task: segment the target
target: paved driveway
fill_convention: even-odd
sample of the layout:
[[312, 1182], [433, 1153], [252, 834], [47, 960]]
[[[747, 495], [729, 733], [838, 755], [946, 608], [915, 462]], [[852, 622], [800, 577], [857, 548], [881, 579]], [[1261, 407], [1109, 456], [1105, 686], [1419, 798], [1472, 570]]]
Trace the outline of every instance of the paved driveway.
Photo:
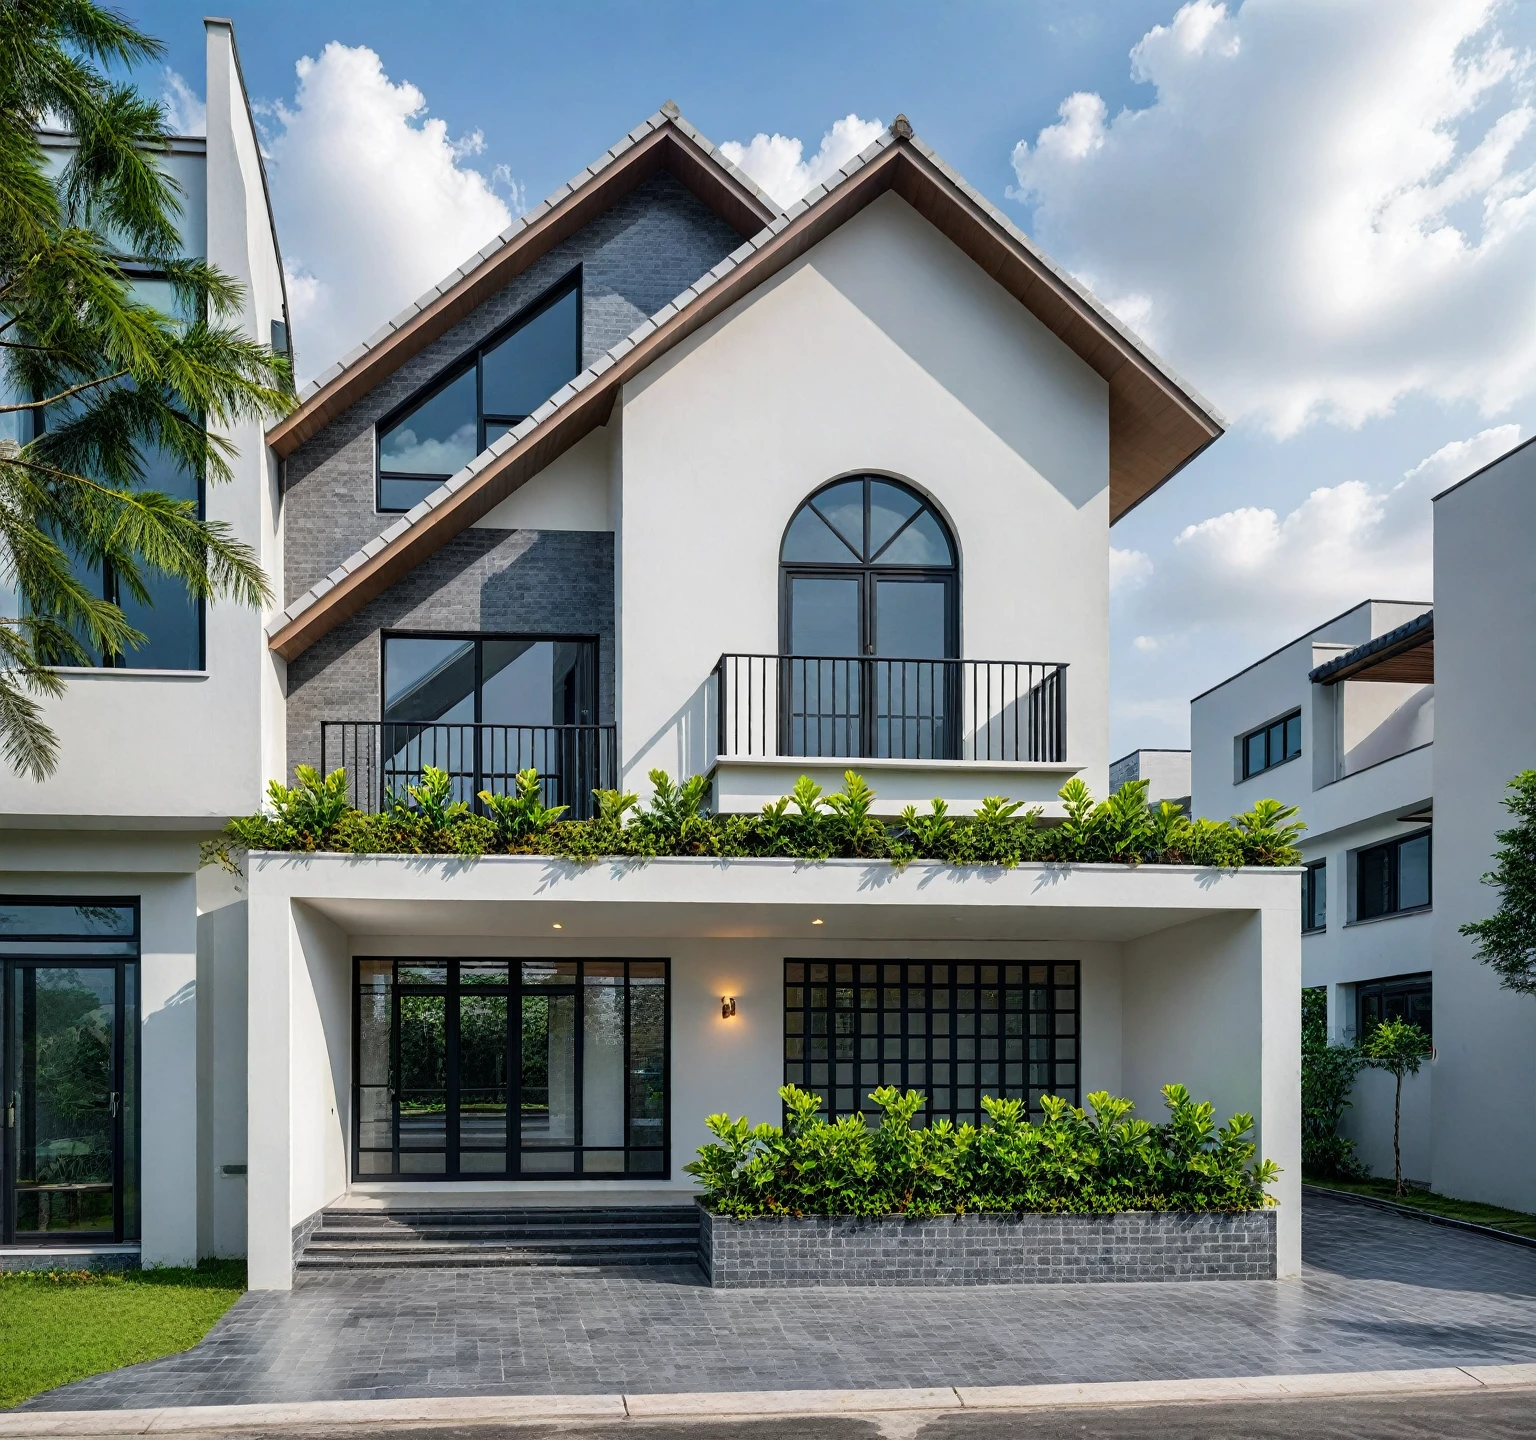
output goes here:
[[248, 1294], [188, 1353], [75, 1383], [29, 1401], [24, 1409], [78, 1409], [418, 1396], [1019, 1384], [1407, 1368], [1536, 1361], [1536, 1251], [1311, 1194], [1304, 1200], [1305, 1274], [1280, 1282], [840, 1290], [712, 1291], [691, 1270], [624, 1273], [495, 1270], [307, 1276], [290, 1294]]

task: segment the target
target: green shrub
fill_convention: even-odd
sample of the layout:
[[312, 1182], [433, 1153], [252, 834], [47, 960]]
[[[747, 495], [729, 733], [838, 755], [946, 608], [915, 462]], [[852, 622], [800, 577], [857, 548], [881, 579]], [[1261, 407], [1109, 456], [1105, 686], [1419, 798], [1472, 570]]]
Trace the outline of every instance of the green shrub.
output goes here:
[[1132, 782], [1098, 803], [1078, 777], [1060, 791], [1066, 814], [1061, 824], [1041, 823], [1041, 809], [999, 796], [985, 798], [972, 816], [951, 817], [946, 802], [936, 798], [925, 815], [909, 805], [898, 820], [887, 824], [872, 813], [876, 795], [857, 772], [846, 772], [843, 791], [827, 795], [807, 776], [800, 777], [790, 794], [766, 805], [756, 816], [708, 814], [709, 777], [695, 776], [678, 785], [662, 770], [649, 772], [654, 794], [644, 809], [630, 792], [595, 790], [596, 814], [588, 820], [563, 819], [564, 807], [544, 807], [537, 772], [520, 772], [512, 795], [479, 794], [483, 815], [453, 798], [451, 777], [432, 767], [375, 815], [351, 807], [345, 770], [322, 777], [312, 767], [300, 766], [294, 787], [271, 783], [266, 811], [232, 820], [204, 858], [233, 867], [241, 850], [370, 854], [529, 854], [589, 861], [612, 857], [681, 856], [875, 860], [901, 864], [917, 858], [957, 865], [1012, 866], [1027, 862], [1163, 863], [1221, 867], [1298, 865], [1296, 810], [1268, 799], [1229, 822], [1193, 821], [1167, 802], [1155, 808], [1145, 802], [1146, 782]]
[[971, 1212], [1113, 1213], [1132, 1210], [1241, 1212], [1273, 1204], [1266, 1191], [1280, 1173], [1271, 1161], [1255, 1161], [1251, 1115], [1239, 1114], [1218, 1130], [1210, 1103], [1195, 1103], [1182, 1085], [1168, 1085], [1162, 1091], [1169, 1118], [1161, 1126], [1130, 1117], [1131, 1102], [1099, 1091], [1087, 1097], [1092, 1114], [1057, 1097], [1043, 1097], [1044, 1118], [1031, 1124], [1020, 1100], [982, 1099], [987, 1119], [980, 1128], [940, 1120], [930, 1127], [915, 1124], [926, 1101], [918, 1091], [884, 1087], [871, 1093], [884, 1118], [872, 1129], [861, 1113], [826, 1122], [817, 1097], [794, 1086], [782, 1087], [783, 1126], [716, 1114], [706, 1120], [715, 1141], [700, 1147], [698, 1159], [683, 1168], [704, 1186], [704, 1203], [719, 1214], [739, 1218], [769, 1215], [913, 1216]]
[[1355, 1142], [1337, 1133], [1344, 1111], [1351, 1107], [1350, 1093], [1364, 1062], [1355, 1046], [1329, 1043], [1327, 1029], [1327, 999], [1323, 986], [1302, 990], [1302, 1054], [1301, 1058], [1302, 1164], [1304, 1173], [1318, 1178], [1361, 1179], [1368, 1173], [1355, 1154]]

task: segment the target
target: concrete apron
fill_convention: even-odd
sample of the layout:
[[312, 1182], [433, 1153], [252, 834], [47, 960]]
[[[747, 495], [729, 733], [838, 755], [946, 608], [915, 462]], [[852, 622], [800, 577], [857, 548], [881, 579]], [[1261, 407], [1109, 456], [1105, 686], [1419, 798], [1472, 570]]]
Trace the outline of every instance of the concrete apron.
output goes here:
[[0, 1437], [97, 1436], [220, 1432], [324, 1426], [443, 1425], [588, 1420], [706, 1420], [838, 1415], [865, 1416], [911, 1412], [1003, 1411], [1442, 1393], [1536, 1388], [1536, 1364], [1203, 1379], [912, 1389], [817, 1390], [537, 1396], [485, 1396], [186, 1407], [145, 1410], [0, 1413]]

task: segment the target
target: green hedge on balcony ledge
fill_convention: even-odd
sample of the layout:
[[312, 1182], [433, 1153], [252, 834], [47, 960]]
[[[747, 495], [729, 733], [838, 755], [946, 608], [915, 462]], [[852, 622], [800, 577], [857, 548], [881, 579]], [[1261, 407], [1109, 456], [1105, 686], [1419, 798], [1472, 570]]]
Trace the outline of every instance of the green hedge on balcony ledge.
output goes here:
[[484, 814], [452, 798], [452, 780], [432, 766], [379, 814], [362, 812], [349, 803], [346, 771], [322, 775], [302, 765], [293, 788], [271, 782], [267, 810], [232, 820], [204, 857], [234, 869], [238, 851], [437, 855], [540, 855], [586, 861], [615, 857], [858, 859], [896, 863], [925, 859], [955, 865], [1012, 866], [1021, 863], [1154, 863], [1226, 868], [1299, 865], [1297, 810], [1268, 798], [1230, 821], [1192, 820], [1172, 803], [1147, 804], [1145, 780], [1129, 783], [1099, 803], [1077, 777], [1061, 789], [1065, 818], [1042, 824], [1040, 809], [1000, 797], [988, 797], [973, 816], [952, 817], [944, 800], [934, 799], [925, 814], [910, 806], [892, 823], [871, 814], [875, 795], [860, 775], [847, 771], [844, 791], [828, 795], [803, 775], [790, 793], [753, 816], [707, 814], [709, 779], [700, 775], [676, 785], [663, 770], [649, 772], [654, 790], [649, 806], [641, 808], [634, 794], [595, 790], [596, 815], [586, 820], [564, 820], [564, 807], [544, 806], [537, 772], [520, 772], [513, 795], [480, 794]]

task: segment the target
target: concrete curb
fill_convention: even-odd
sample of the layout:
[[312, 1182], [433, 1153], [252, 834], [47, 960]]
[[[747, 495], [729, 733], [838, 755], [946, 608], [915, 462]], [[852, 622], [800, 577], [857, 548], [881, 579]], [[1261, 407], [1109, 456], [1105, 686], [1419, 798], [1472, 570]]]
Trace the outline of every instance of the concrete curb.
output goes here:
[[813, 1416], [1150, 1405], [1461, 1392], [1536, 1387], [1536, 1363], [1423, 1369], [1201, 1379], [913, 1389], [812, 1390], [537, 1396], [490, 1396], [187, 1407], [144, 1410], [46, 1411], [0, 1413], [0, 1437], [75, 1437], [184, 1434], [301, 1427], [509, 1423], [582, 1420], [729, 1419], [774, 1416]]
[[1447, 1227], [1482, 1235], [1536, 1250], [1536, 1239], [1494, 1227], [1434, 1213], [1415, 1206], [1404, 1205], [1377, 1197], [1304, 1182], [1302, 1188], [1304, 1194], [1320, 1195], [1346, 1202], [1384, 1210]]

